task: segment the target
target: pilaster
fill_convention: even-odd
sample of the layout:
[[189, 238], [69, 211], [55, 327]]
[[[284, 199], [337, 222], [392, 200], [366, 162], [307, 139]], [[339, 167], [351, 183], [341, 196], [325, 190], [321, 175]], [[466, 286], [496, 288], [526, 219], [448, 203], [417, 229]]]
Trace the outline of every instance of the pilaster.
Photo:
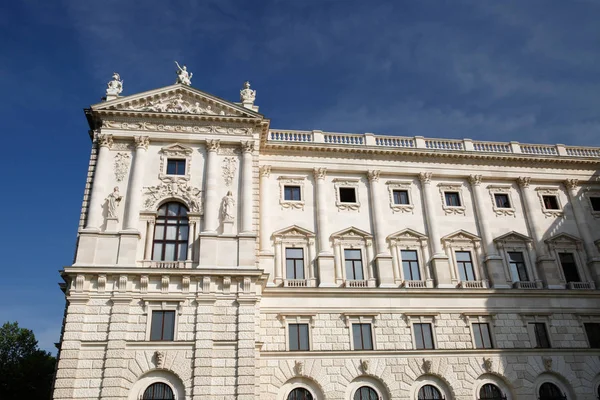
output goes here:
[[248, 295], [240, 294], [237, 299], [238, 307], [238, 312], [237, 329], [238, 333], [237, 340], [237, 400], [254, 400], [256, 379], [255, 372], [256, 366], [256, 328], [255, 323], [257, 298], [252, 295]]
[[[192, 398], [194, 400], [198, 400], [210, 398], [211, 394], [212, 377], [211, 370], [213, 355], [213, 331], [214, 309], [216, 298], [214, 294], [203, 292], [196, 297], [196, 321], [194, 351], [194, 356]], [[202, 286], [209, 288], [210, 284]], [[211, 279], [207, 277], [203, 279]]]
[[144, 172], [146, 160], [146, 155], [149, 144], [149, 136], [134, 136], [136, 147], [134, 159], [131, 174], [131, 178], [129, 181], [127, 191], [127, 195], [125, 207], [124, 230], [132, 230], [137, 231], [138, 229], [139, 214], [141, 206], [142, 194], [142, 188]]
[[314, 179], [316, 183], [315, 188], [316, 188], [317, 228], [318, 252], [317, 259], [320, 287], [333, 287], [338, 286], [343, 281], [341, 275], [336, 273], [334, 263], [334, 258], [329, 244], [330, 236], [327, 212], [327, 204], [326, 185], [325, 181], [326, 175], [326, 168], [313, 168]]
[[384, 221], [383, 213], [380, 202], [382, 197], [379, 185], [380, 170], [371, 170], [367, 172], [370, 185], [370, 191], [371, 199], [370, 203], [373, 217], [373, 221], [376, 250], [376, 255], [373, 261], [373, 268], [377, 269], [380, 287], [396, 287], [394, 277], [394, 270], [392, 264], [392, 258], [386, 242], [386, 236], [383, 231]]
[[218, 226], [219, 205], [217, 177], [219, 176], [218, 169], [218, 156], [217, 152], [220, 147], [220, 141], [216, 139], [214, 140], [207, 140], [207, 166], [205, 175], [206, 187], [204, 217], [204, 221], [203, 232], [216, 234]]
[[95, 230], [99, 230], [101, 225], [102, 209], [104, 197], [108, 194], [107, 181], [109, 176], [110, 162], [110, 149], [113, 144], [113, 140], [112, 135], [101, 134], [96, 137], [96, 142], [99, 148], [93, 180], [87, 218], [86, 229]]
[[242, 164], [242, 191], [241, 195], [242, 201], [242, 215], [241, 232], [245, 233], [252, 232], [252, 209], [253, 203], [252, 199], [253, 177], [253, 170], [252, 166], [253, 162], [253, 157], [252, 153], [254, 149], [254, 144], [252, 141], [242, 142], [243, 155]]

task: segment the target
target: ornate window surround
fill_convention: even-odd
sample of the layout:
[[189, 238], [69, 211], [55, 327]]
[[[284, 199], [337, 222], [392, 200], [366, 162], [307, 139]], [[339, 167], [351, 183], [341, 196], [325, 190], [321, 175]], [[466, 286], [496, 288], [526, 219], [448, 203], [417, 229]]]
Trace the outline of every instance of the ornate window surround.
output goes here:
[[308, 328], [309, 352], [313, 349], [314, 344], [313, 342], [312, 331], [314, 327], [314, 323], [316, 315], [316, 313], [310, 312], [295, 312], [291, 313], [279, 313], [277, 317], [285, 329], [285, 334], [286, 338], [285, 343], [286, 347], [286, 351], [290, 351], [289, 334], [289, 324], [308, 324]]
[[[502, 261], [507, 282], [512, 282], [514, 287], [522, 289], [526, 288], [531, 289], [535, 288], [538, 289], [544, 288], [542, 282], [536, 278], [537, 275], [535, 269], [536, 263], [533, 254], [533, 243], [532, 239], [526, 236], [513, 231], [494, 239], [494, 241], [502, 257]], [[510, 269], [508, 252], [522, 252], [524, 256], [524, 261], [529, 279], [528, 282], [514, 281]]]
[[[451, 269], [452, 283], [458, 287], [469, 288], [489, 288], [489, 283], [487, 279], [484, 279], [483, 267], [480, 255], [481, 239], [477, 236], [463, 230], [459, 230], [441, 238], [442, 245], [453, 266]], [[476, 279], [475, 281], [461, 282], [459, 278], [458, 269], [455, 252], [457, 251], [470, 251]]]
[[479, 377], [475, 383], [474, 388], [474, 392], [475, 398], [479, 399], [479, 393], [482, 387], [487, 384], [492, 384], [496, 386], [501, 390], [503, 395], [506, 396], [506, 400], [513, 400], [514, 398], [512, 395], [511, 389], [509, 387], [500, 377], [494, 374], [489, 374], [489, 373]]
[[[386, 182], [388, 190], [389, 195], [390, 207], [394, 212], [414, 212], [414, 205], [411, 192], [412, 188], [412, 183], [408, 181], [390, 180]], [[394, 204], [394, 196], [393, 194], [394, 190], [405, 190], [407, 193], [409, 204]]]
[[[282, 284], [287, 287], [316, 287], [316, 279], [312, 271], [315, 254], [315, 234], [309, 230], [293, 225], [277, 231], [272, 234], [275, 244], [275, 268], [279, 269], [282, 282], [275, 282], [276, 285]], [[285, 270], [286, 259], [285, 258], [285, 248], [299, 248], [303, 249], [304, 265], [304, 280], [290, 280], [286, 279]]]
[[[442, 207], [446, 215], [452, 214], [456, 214], [465, 215], [466, 209], [464, 198], [462, 191], [463, 189], [463, 185], [459, 183], [439, 183], [438, 186], [441, 195]], [[460, 200], [461, 206], [448, 206], [446, 203], [445, 192], [457, 192]]]
[[414, 331], [414, 324], [426, 323], [431, 324], [433, 341], [434, 349], [439, 349], [438, 345], [436, 332], [437, 322], [440, 314], [437, 312], [412, 312], [408, 313], [404, 313], [403, 318], [405, 319], [406, 327], [409, 328], [411, 336], [413, 349], [417, 349]]
[[554, 345], [550, 328], [552, 315], [551, 313], [518, 313], [521, 320], [528, 333], [531, 345], [533, 347], [535, 343], [535, 334], [534, 329], [532, 323], [545, 323], [547, 337], [552, 349]]
[[347, 385], [345, 390], [344, 399], [353, 399], [358, 389], [364, 386], [366, 386], [372, 389], [376, 392], [377, 396], [377, 400], [389, 400], [389, 395], [382, 384], [379, 379], [376, 378], [371, 375], [365, 375], [370, 373], [363, 370], [364, 375], [359, 376]]
[[[512, 187], [509, 185], [488, 185], [487, 188], [490, 194], [494, 213], [498, 216], [504, 215], [509, 216], [515, 216], [515, 204], [512, 197]], [[497, 207], [495, 196], [497, 194], [507, 194], [510, 204], [511, 208], [501, 208]]]
[[173, 341], [178, 341], [178, 334], [179, 318], [182, 313], [182, 305], [186, 301], [182, 299], [180, 300], [172, 299], [168, 301], [161, 299], [148, 298], [144, 300], [143, 312], [146, 316], [146, 331], [145, 340], [150, 341], [152, 314], [153, 311], [175, 311], [174, 330]]
[[[550, 238], [545, 241], [551, 253], [555, 258], [561, 282], [565, 285], [567, 285], [566, 279], [560, 263], [559, 253], [572, 253], [574, 257], [580, 279], [582, 279], [582, 283], [587, 284], [585, 288], [595, 289], [595, 285], [588, 273], [585, 261], [586, 257], [581, 239], [565, 233], [561, 233]], [[568, 285], [571, 289], [575, 288], [573, 281]]]
[[475, 337], [473, 329], [473, 324], [481, 323], [488, 324], [489, 332], [490, 336], [490, 340], [492, 344], [492, 348], [496, 349], [497, 346], [494, 327], [495, 329], [496, 314], [492, 313], [465, 312], [461, 314], [463, 319], [470, 330], [472, 342], [472, 348], [476, 350]]
[[[305, 189], [306, 176], [279, 176], [278, 178], [280, 189], [280, 197], [279, 202], [283, 210], [284, 209], [299, 209], [304, 210], [305, 202]], [[285, 186], [296, 186], [300, 187], [300, 201], [289, 200], [285, 200]]]
[[[428, 253], [428, 236], [408, 228], [392, 234], [387, 237], [392, 253], [392, 259], [395, 276], [395, 282], [406, 288], [415, 287], [424, 287], [433, 288], [433, 282], [427, 265]], [[417, 252], [417, 258], [419, 265], [419, 269], [422, 279], [418, 281], [405, 280], [402, 264], [401, 250], [413, 250]]]
[[[335, 233], [331, 235], [334, 251], [334, 262], [336, 266], [336, 282], [341, 283], [348, 287], [375, 287], [375, 281], [372, 268], [373, 252], [373, 237], [368, 233], [354, 227], [351, 227]], [[363, 271], [363, 276], [367, 279], [359, 280], [347, 280], [346, 275], [344, 253], [344, 249], [357, 249], [361, 250], [361, 254]]]
[[600, 211], [594, 211], [591, 201], [591, 197], [600, 197], [600, 190], [587, 190], [584, 196], [587, 200], [587, 204], [589, 208], [590, 212], [594, 218], [600, 218]]
[[[560, 198], [559, 187], [538, 187], [535, 189], [538, 195], [540, 201], [541, 207], [541, 212], [547, 217], [561, 217], [564, 213], [564, 208]], [[554, 210], [550, 209], [546, 209], [543, 199], [543, 196], [555, 196], [559, 207], [559, 209]]]
[[[336, 205], [339, 210], [347, 210], [358, 211], [360, 207], [359, 189], [360, 179], [356, 178], [337, 178], [333, 180], [335, 191]], [[346, 202], [341, 202], [340, 195], [340, 188], [354, 188], [356, 197], [356, 202], [352, 203]]]
[[[185, 181], [189, 181], [191, 177], [191, 161], [193, 149], [187, 146], [182, 145], [178, 143], [173, 144], [162, 148], [159, 152], [160, 156], [159, 179], [163, 181], [172, 182], [177, 182], [181, 180]], [[167, 175], [167, 161], [170, 159], [181, 159], [185, 160], [185, 175]]]
[[371, 324], [371, 338], [373, 346], [373, 350], [368, 350], [371, 351], [377, 350], [377, 344], [375, 332], [375, 328], [377, 324], [380, 313], [359, 313], [361, 312], [354, 313], [351, 312], [347, 313], [342, 313], [345, 325], [348, 329], [349, 338], [350, 342], [350, 350], [354, 350], [354, 344], [352, 332], [352, 324]]

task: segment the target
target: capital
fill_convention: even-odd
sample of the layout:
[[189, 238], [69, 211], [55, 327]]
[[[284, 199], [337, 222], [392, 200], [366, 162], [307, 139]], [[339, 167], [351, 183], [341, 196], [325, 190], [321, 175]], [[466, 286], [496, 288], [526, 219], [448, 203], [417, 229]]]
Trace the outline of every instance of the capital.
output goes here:
[[207, 140], [206, 142], [207, 150], [210, 152], [216, 152], [219, 150], [220, 146], [220, 140], [216, 139], [212, 139], [214, 140]]
[[479, 186], [481, 184], [482, 180], [482, 175], [470, 175], [468, 179], [471, 185], [475, 186]]
[[569, 178], [564, 181], [565, 186], [570, 190], [573, 191], [577, 189], [579, 185], [579, 181], [578, 180], [573, 178]]
[[430, 172], [423, 172], [419, 173], [419, 179], [422, 184], [430, 184], [431, 182], [432, 173]]
[[142, 148], [146, 150], [147, 150], [150, 142], [148, 136], [134, 136], [134, 140], [136, 145], [136, 148]]
[[271, 172], [271, 166], [269, 165], [263, 165], [259, 167], [260, 176], [263, 177], [269, 177]]
[[313, 170], [314, 178], [317, 180], [324, 180], [326, 175], [326, 168], [321, 167], [319, 168], [314, 168]]
[[382, 171], [378, 170], [369, 170], [368, 173], [368, 178], [370, 182], [377, 182], [379, 181], [380, 173]]
[[517, 181], [519, 186], [522, 188], [528, 188], [530, 184], [530, 177], [519, 177]]
[[242, 145], [242, 149], [244, 153], [248, 153], [253, 151], [254, 149], [254, 142], [252, 141], [246, 141], [241, 143]]
[[112, 147], [113, 143], [113, 136], [108, 134], [99, 134], [97, 138], [97, 141], [100, 147], [106, 147], [110, 149]]

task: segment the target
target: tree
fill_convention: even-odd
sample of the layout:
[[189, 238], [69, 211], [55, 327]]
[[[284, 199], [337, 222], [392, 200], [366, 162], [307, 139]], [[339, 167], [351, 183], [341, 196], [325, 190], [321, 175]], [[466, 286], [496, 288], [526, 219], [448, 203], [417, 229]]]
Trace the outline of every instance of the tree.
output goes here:
[[55, 358], [49, 353], [38, 348], [38, 343], [32, 331], [18, 326], [17, 322], [5, 322], [0, 329], [0, 398], [4, 400], [15, 400], [19, 399], [44, 400], [50, 399], [53, 378], [55, 367]]

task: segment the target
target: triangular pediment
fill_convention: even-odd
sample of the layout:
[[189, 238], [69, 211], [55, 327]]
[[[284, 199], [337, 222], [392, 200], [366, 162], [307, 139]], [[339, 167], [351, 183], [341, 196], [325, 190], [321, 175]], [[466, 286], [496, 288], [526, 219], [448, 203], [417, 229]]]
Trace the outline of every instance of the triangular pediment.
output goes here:
[[575, 236], [565, 233], [560, 233], [550, 238], [545, 240], [546, 243], [563, 243], [578, 244], [582, 242], [582, 240]]
[[531, 242], [532, 240], [531, 238], [527, 236], [514, 231], [512, 231], [494, 239], [495, 242]]
[[442, 241], [481, 241], [480, 237], [478, 237], [478, 236], [463, 230], [459, 230], [457, 231], [452, 233], [441, 238]]
[[412, 229], [408, 228], [407, 228], [392, 234], [387, 237], [388, 240], [393, 240], [410, 239], [414, 240], [427, 239], [427, 236]]
[[194, 151], [193, 150], [192, 148], [178, 143], [175, 143], [161, 148], [160, 152], [166, 154], [190, 154]]
[[365, 238], [372, 238], [371, 234], [365, 231], [359, 229], [355, 227], [351, 227], [347, 228], [332, 234], [330, 238], [346, 238], [350, 237]]
[[262, 115], [235, 103], [227, 101], [187, 85], [177, 84], [137, 94], [121, 97], [108, 101], [96, 104], [91, 107], [93, 111], [121, 111], [160, 114], [181, 114], [205, 116], [237, 117], [259, 119], [263, 119]]
[[300, 227], [296, 225], [290, 226], [277, 231], [272, 234], [273, 237], [314, 237], [315, 235], [314, 233], [304, 228]]

